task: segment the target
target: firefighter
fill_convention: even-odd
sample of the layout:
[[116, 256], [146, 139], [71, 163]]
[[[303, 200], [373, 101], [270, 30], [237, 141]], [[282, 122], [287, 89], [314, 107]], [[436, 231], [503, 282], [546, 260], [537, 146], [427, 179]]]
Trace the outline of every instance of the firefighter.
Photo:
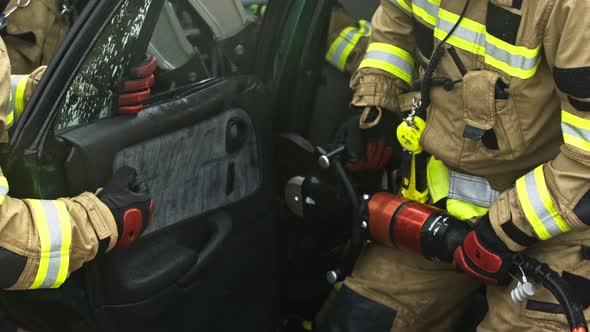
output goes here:
[[[350, 15], [346, 11], [340, 3], [335, 3], [331, 9], [327, 40], [327, 48], [325, 60], [340, 71], [349, 75], [354, 73], [363, 57], [368, 43], [368, 39], [371, 33], [371, 23], [365, 20], [356, 20]], [[252, 2], [248, 0], [242, 0], [243, 5], [255, 16], [265, 16], [268, 1], [261, 0]]]
[[8, 52], [12, 67], [12, 74], [23, 75], [29, 74], [41, 66], [48, 65], [64, 39], [71, 25], [70, 9], [67, 5], [68, 1], [56, 0], [11, 0], [7, 7], [7, 12], [16, 9], [6, 19], [6, 32], [3, 36]]
[[[96, 257], [116, 248], [123, 248], [132, 244], [148, 225], [152, 209], [151, 196], [147, 187], [132, 168], [124, 168], [114, 173], [113, 177], [98, 196], [87, 192], [72, 198], [60, 198], [56, 200], [16, 199], [9, 196], [9, 183], [0, 170], [0, 264], [2, 272], [0, 276], [0, 289], [19, 290], [59, 287], [71, 273]], [[0, 38], [0, 128], [3, 143], [7, 140], [7, 118], [10, 99], [10, 63], [4, 43]]]
[[340, 71], [350, 75], [354, 73], [363, 57], [367, 46], [369, 37], [371, 33], [371, 23], [365, 20], [356, 20], [348, 14], [341, 5], [337, 4], [332, 7], [330, 21], [328, 31], [328, 47], [325, 60]]
[[486, 283], [489, 310], [477, 331], [567, 331], [566, 319], [554, 297], [539, 284], [535, 294], [521, 304], [512, 303], [510, 291], [522, 276], [509, 274], [509, 257], [520, 251], [545, 263], [562, 274], [579, 296], [578, 301], [586, 306], [590, 304], [590, 165], [590, 31], [587, 26], [590, 2], [571, 0], [469, 0], [449, 1], [429, 0], [383, 0], [372, 20], [372, 32], [366, 54], [350, 82], [355, 95], [352, 100], [361, 134], [355, 139], [364, 142], [382, 142], [364, 150], [366, 156], [358, 169], [383, 168], [392, 154], [384, 135], [395, 136], [397, 126], [409, 157], [404, 162], [417, 158], [419, 152], [428, 157], [426, 164], [411, 163], [407, 166], [428, 184], [421, 191], [410, 181], [402, 183], [407, 198], [437, 205], [472, 226], [468, 234], [453, 251], [439, 254], [454, 264], [427, 260], [401, 249], [372, 244], [366, 247], [326, 315], [317, 327], [317, 331], [453, 331], [473, 293]]

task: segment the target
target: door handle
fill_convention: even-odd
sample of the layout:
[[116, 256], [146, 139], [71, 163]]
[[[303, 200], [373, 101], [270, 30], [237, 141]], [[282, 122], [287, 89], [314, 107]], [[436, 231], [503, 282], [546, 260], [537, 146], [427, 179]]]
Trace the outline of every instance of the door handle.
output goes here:
[[179, 285], [187, 285], [196, 280], [201, 271], [205, 269], [214, 259], [214, 257], [222, 251], [230, 236], [232, 228], [232, 217], [226, 213], [218, 213], [207, 218], [208, 229], [210, 230], [211, 235], [204, 247], [199, 253], [195, 263], [183, 277], [179, 279]]

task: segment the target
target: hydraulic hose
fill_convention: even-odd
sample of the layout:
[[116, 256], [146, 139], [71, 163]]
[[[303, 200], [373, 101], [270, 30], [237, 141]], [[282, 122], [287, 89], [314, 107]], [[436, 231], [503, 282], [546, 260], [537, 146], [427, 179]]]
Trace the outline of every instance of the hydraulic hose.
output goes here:
[[341, 183], [344, 187], [346, 193], [349, 198], [352, 205], [352, 231], [350, 245], [345, 252], [342, 265], [340, 268], [337, 279], [341, 280], [352, 272], [352, 268], [362, 249], [363, 244], [360, 224], [361, 224], [360, 198], [357, 194], [341, 162], [337, 158], [333, 162], [335, 170]]
[[549, 266], [538, 261], [530, 257], [519, 254], [516, 254], [513, 259], [528, 275], [532, 276], [535, 281], [542, 283], [545, 288], [550, 291], [560, 304], [562, 306], [572, 332], [584, 332], [588, 331], [587, 323], [584, 316], [583, 308], [575, 300], [573, 292], [569, 285], [556, 271], [552, 270]]

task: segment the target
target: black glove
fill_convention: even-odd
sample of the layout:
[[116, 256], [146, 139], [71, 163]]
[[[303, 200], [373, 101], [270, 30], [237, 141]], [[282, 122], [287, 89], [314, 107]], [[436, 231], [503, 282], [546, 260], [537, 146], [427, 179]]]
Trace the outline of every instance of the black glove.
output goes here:
[[116, 171], [111, 179], [97, 197], [111, 210], [117, 225], [118, 233], [118, 241], [114, 249], [126, 248], [131, 245], [143, 232], [149, 225], [153, 211], [153, 201], [149, 190], [146, 184], [138, 175], [136, 169], [129, 167], [122, 167]]
[[481, 280], [489, 284], [506, 284], [510, 279], [509, 273], [513, 267], [512, 260], [514, 253], [510, 251], [494, 231], [487, 214], [479, 220], [473, 229], [467, 235], [460, 246], [455, 250], [453, 263], [457, 267], [476, 278]]
[[380, 115], [380, 118], [375, 126], [365, 129], [361, 129], [359, 125], [362, 114], [358, 111], [342, 125], [337, 132], [335, 140], [338, 144], [343, 144], [346, 148], [347, 161], [346, 165], [347, 171], [354, 172], [369, 170], [385, 169], [388, 165], [398, 145], [396, 138], [396, 129], [401, 120], [399, 116], [388, 111], [380, 111], [376, 108], [372, 108], [369, 113], [365, 122], [374, 122]]

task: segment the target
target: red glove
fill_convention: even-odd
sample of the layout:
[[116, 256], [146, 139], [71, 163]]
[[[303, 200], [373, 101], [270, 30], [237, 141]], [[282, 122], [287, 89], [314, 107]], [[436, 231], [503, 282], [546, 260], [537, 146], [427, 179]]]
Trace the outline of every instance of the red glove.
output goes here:
[[[395, 137], [395, 131], [398, 123], [397, 118], [393, 113], [387, 111], [383, 111], [379, 123], [371, 128], [365, 129], [361, 129], [359, 126], [361, 114], [356, 114], [344, 123], [337, 133], [336, 141], [346, 146], [347, 162], [346, 167], [349, 172], [357, 172], [361, 171], [385, 169], [391, 161], [396, 144]], [[368, 116], [370, 122], [379, 115], [380, 111], [373, 107]]]
[[135, 169], [128, 167], [123, 167], [115, 172], [112, 178], [98, 195], [98, 197], [111, 211], [117, 225], [118, 233], [118, 240], [114, 249], [120, 249], [128, 247], [140, 236], [150, 223], [153, 212], [153, 201], [149, 190], [146, 183], [139, 177]]
[[508, 282], [510, 277], [509, 273], [512, 267], [512, 263], [511, 258], [514, 253], [510, 251], [497, 235], [493, 229], [488, 216], [486, 215], [479, 220], [473, 229], [468, 233], [463, 242], [454, 252], [453, 258], [453, 264], [457, 267], [476, 278], [481, 280], [489, 284], [504, 284]]
[[151, 87], [154, 85], [155, 81], [154, 73], [157, 68], [157, 61], [155, 57], [151, 56], [146, 56], [145, 62], [132, 68], [129, 73], [129, 77], [120, 84], [120, 94], [118, 98], [118, 112], [122, 114], [135, 114], [139, 112], [143, 109], [143, 103], [149, 99], [151, 95]]

